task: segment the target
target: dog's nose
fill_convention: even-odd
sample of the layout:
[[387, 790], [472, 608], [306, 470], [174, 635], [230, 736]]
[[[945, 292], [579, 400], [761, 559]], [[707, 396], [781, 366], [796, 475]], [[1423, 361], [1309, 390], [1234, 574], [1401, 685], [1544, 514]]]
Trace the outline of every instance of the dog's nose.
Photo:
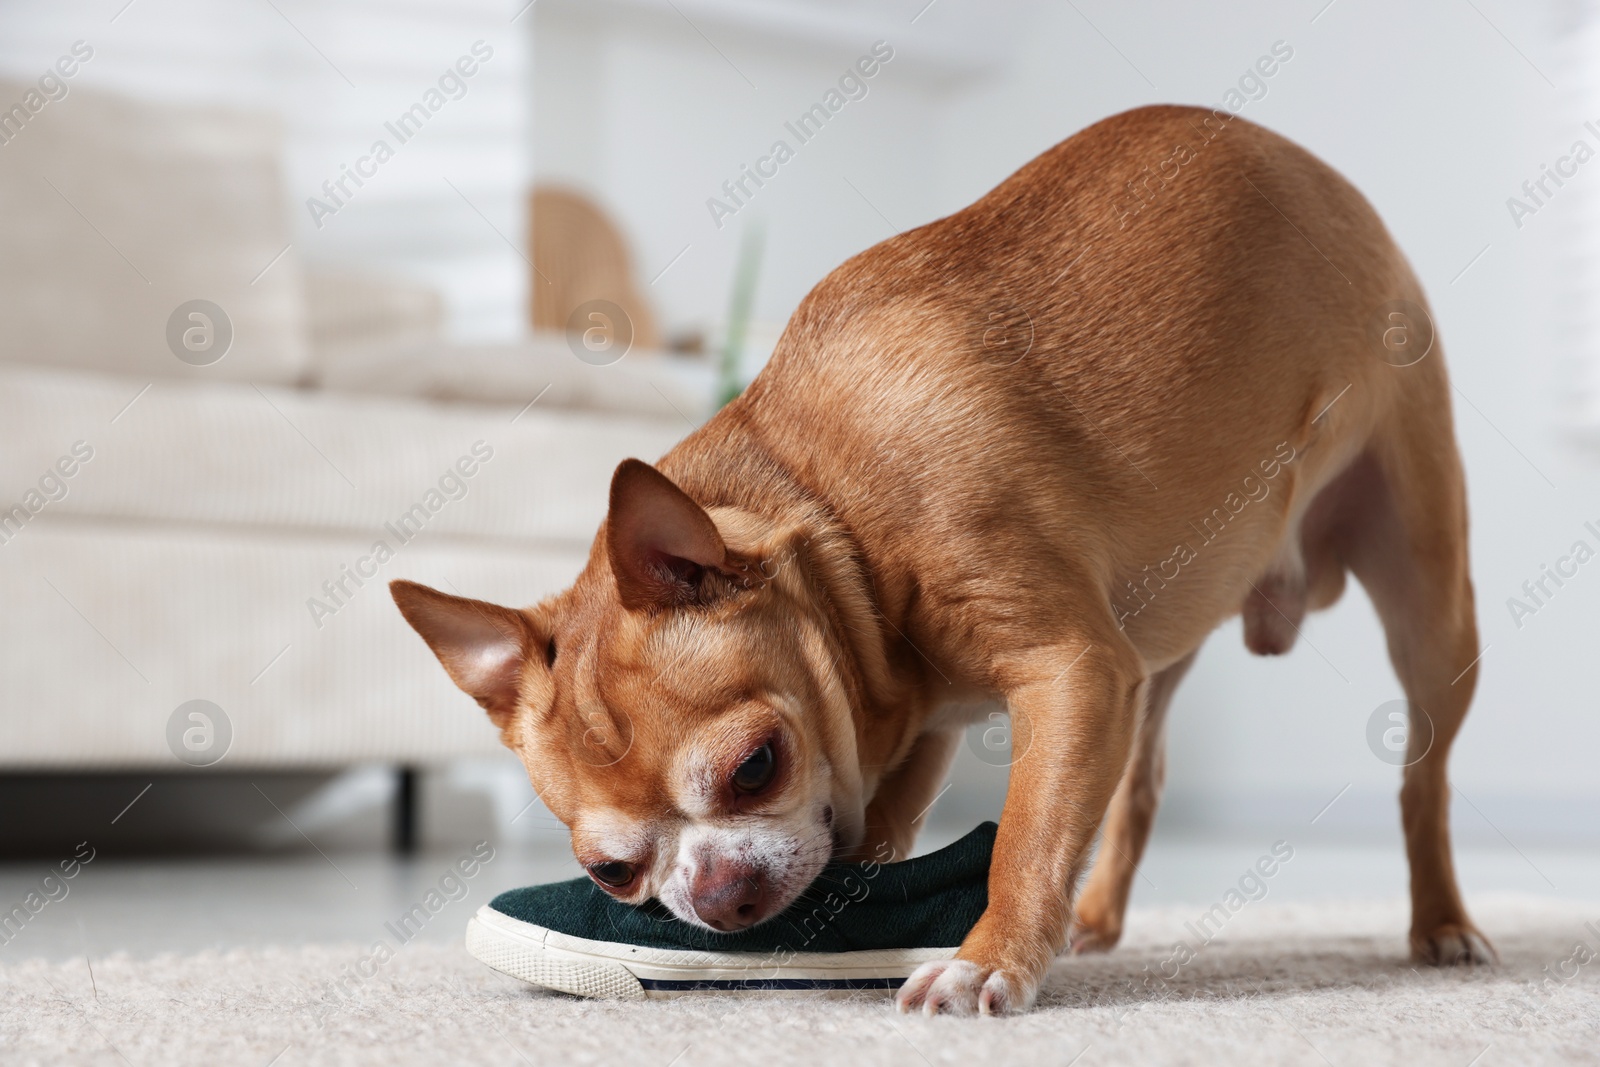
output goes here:
[[744, 864], [712, 861], [701, 866], [694, 878], [692, 888], [692, 905], [699, 918], [709, 926], [721, 932], [733, 932], [753, 925], [761, 919], [766, 895], [764, 876], [755, 868]]

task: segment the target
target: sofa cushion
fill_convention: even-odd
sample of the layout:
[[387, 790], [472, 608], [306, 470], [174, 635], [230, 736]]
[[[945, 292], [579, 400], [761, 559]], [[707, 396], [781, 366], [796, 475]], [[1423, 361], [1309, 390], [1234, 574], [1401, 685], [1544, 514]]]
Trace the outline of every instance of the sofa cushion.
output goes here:
[[340, 353], [377, 346], [398, 347], [438, 343], [443, 334], [444, 300], [436, 289], [414, 280], [359, 272], [308, 268], [306, 274], [306, 298], [313, 363], [318, 365], [338, 359]]
[[402, 576], [477, 598], [528, 604], [569, 584], [584, 560], [581, 550], [541, 550], [437, 540], [404, 547], [374, 580], [349, 590], [334, 614], [313, 617], [306, 602], [368, 547], [365, 536], [306, 534], [289, 537], [246, 530], [141, 526], [118, 522], [47, 520], [0, 551], [0, 708], [0, 769], [185, 768], [169, 745], [169, 722], [178, 707], [197, 698], [218, 705], [228, 720], [232, 743], [216, 769], [339, 766], [361, 761], [429, 763], [500, 750], [499, 736], [479, 707], [457, 690], [391, 602], [382, 581]]
[[[146, 377], [291, 383], [299, 379], [308, 360], [301, 275], [286, 213], [287, 197], [280, 171], [281, 130], [270, 117], [212, 108], [141, 102], [73, 85], [68, 95], [4, 126], [0, 160], [0, 204], [4, 204], [6, 236], [0, 251], [0, 360], [110, 370]], [[168, 344], [169, 321], [181, 304], [202, 299], [221, 307], [232, 324], [232, 345], [220, 361], [200, 367], [178, 359]], [[0, 80], [0, 101], [24, 100], [33, 86]], [[179, 336], [193, 322], [186, 313], [179, 316]]]
[[709, 363], [668, 355], [630, 352], [613, 364], [587, 363], [576, 356], [565, 334], [541, 332], [516, 342], [467, 344], [437, 342], [340, 348], [318, 353], [315, 380], [329, 390], [501, 403], [520, 402], [539, 394], [541, 406], [627, 413], [675, 421], [685, 430], [706, 420], [716, 409], [716, 375]]
[[[25, 541], [32, 523], [71, 517], [116, 518], [144, 523], [246, 526], [283, 532], [358, 531], [375, 538], [389, 525], [426, 527], [425, 539], [451, 537], [587, 547], [604, 515], [611, 471], [625, 457], [655, 460], [691, 429], [679, 416], [652, 418], [562, 410], [542, 400], [523, 411], [533, 392], [504, 405], [436, 404], [407, 398], [347, 395], [230, 383], [141, 382], [131, 378], [0, 365], [0, 555], [9, 535]], [[4, 517], [20, 502], [30, 514], [19, 533]]]

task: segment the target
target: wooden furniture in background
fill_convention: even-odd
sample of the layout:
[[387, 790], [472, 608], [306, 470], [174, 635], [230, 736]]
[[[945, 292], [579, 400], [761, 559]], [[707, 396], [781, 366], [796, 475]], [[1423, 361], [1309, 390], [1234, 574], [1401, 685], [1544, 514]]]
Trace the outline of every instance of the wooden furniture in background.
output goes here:
[[650, 306], [635, 285], [630, 256], [621, 232], [595, 203], [581, 194], [564, 188], [537, 186], [530, 196], [529, 225], [533, 260], [531, 318], [534, 329], [566, 331], [571, 313], [586, 301], [604, 299], [619, 305], [632, 321], [633, 332], [632, 348], [649, 351], [660, 347], [660, 339]]

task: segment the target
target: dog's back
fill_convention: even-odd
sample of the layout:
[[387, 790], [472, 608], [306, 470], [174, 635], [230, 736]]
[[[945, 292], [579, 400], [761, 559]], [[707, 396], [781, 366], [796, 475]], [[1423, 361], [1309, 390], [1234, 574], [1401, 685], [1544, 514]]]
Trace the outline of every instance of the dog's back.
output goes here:
[[[1059, 566], [1103, 572], [1149, 661], [1175, 659], [1242, 603], [1274, 554], [1291, 545], [1301, 516], [1322, 488], [1349, 466], [1397, 404], [1426, 407], [1445, 389], [1440, 358], [1401, 377], [1374, 352], [1372, 327], [1388, 301], [1425, 299], [1374, 211], [1342, 177], [1303, 149], [1261, 127], [1201, 109], [1165, 106], [1127, 112], [1094, 125], [1041, 155], [969, 208], [875, 246], [845, 263], [814, 289], [795, 314], [771, 362], [738, 402], [666, 460], [661, 468], [705, 500], [746, 504], [729, 496], [761, 484], [699, 477], [700, 453], [733, 426], [818, 491], [877, 555], [872, 565], [891, 602], [925, 584], [929, 553], [949, 559], [934, 571], [962, 581], [991, 581], [999, 571], [1027, 582]], [[1197, 538], [1204, 541], [1204, 567], [1170, 566], [1157, 598], [1149, 573]]]

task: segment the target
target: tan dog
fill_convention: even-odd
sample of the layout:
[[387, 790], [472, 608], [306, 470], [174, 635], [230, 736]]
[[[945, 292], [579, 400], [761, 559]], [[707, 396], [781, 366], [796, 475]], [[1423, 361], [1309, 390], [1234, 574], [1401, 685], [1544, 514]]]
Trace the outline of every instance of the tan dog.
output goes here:
[[[1469, 920], [1455, 884], [1448, 831], [1447, 755], [1474, 689], [1477, 652], [1462, 471], [1453, 439], [1449, 387], [1418, 283], [1368, 203], [1336, 173], [1290, 142], [1227, 114], [1154, 106], [1101, 121], [1039, 157], [968, 209], [882, 243], [844, 264], [808, 294], [757, 381], [653, 467], [630, 459], [615, 472], [608, 517], [573, 588], [530, 609], [512, 610], [395, 582], [395, 600], [459, 685], [487, 709], [597, 882], [625, 901], [657, 897], [683, 919], [725, 931], [758, 922], [788, 905], [833, 855], [906, 854], [945, 776], [975, 700], [1002, 698], [1012, 715], [1015, 759], [996, 846], [987, 911], [951, 961], [923, 965], [898, 993], [901, 1007], [963, 1012], [1027, 1009], [1055, 953], [1113, 945], [1161, 787], [1163, 718], [1174, 687], [1210, 631], [1241, 610], [1253, 651], [1286, 652], [1306, 610], [1332, 604], [1352, 571], [1372, 595], [1406, 694], [1432, 718], [1431, 746], [1417, 729], [1400, 799], [1411, 870], [1413, 955], [1429, 963], [1486, 962], [1493, 952]], [[1102, 822], [1108, 842], [1074, 907], [1073, 893]]]

